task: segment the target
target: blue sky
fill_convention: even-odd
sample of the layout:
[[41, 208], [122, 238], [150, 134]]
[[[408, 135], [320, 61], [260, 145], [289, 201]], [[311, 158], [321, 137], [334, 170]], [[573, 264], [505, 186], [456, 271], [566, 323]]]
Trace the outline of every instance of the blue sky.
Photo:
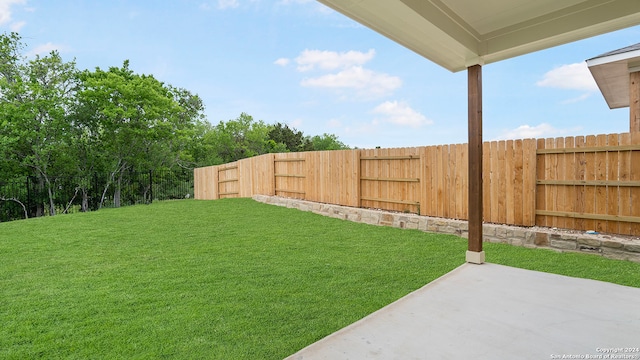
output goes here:
[[[236, 118], [243, 112], [267, 123], [286, 123], [309, 135], [334, 133], [346, 144], [363, 148], [416, 146], [467, 142], [466, 72], [452, 73], [313, 0], [55, 0], [0, 0], [0, 26], [4, 32], [17, 31], [28, 45], [27, 56], [44, 55], [55, 48], [67, 62], [74, 59], [80, 69], [118, 67], [128, 58], [133, 71], [153, 75], [160, 80], [196, 93], [205, 101], [207, 119], [213, 124]], [[609, 110], [586, 67], [585, 60], [609, 51], [640, 42], [640, 26], [623, 30], [484, 66], [483, 71], [484, 120], [483, 129], [485, 140], [533, 137], [554, 137], [626, 132], [629, 127], [629, 108]]]

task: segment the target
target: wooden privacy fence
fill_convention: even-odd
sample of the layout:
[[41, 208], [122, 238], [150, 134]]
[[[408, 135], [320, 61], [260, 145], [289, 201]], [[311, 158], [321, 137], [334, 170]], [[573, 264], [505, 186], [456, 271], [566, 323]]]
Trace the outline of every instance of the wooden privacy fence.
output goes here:
[[[195, 199], [216, 199], [230, 197], [250, 197], [254, 195], [275, 195], [325, 203], [416, 213], [421, 215], [457, 219], [468, 219], [468, 152], [466, 144], [408, 148], [353, 150], [267, 154], [223, 165], [194, 169]], [[571, 138], [514, 140], [483, 143], [483, 213], [485, 222], [527, 226], [535, 225], [636, 235], [640, 234], [640, 135], [614, 134]]]
[[[466, 219], [468, 210], [467, 187], [467, 147], [463, 144], [423, 147], [386, 149], [352, 150], [267, 154], [222, 165], [195, 169], [195, 199], [215, 199], [231, 197], [248, 197], [258, 194], [283, 196], [325, 203], [417, 213], [422, 215], [461, 219]], [[485, 183], [494, 182], [502, 187], [487, 187], [484, 192], [485, 220], [489, 222], [508, 222], [520, 225], [534, 225], [535, 209], [532, 201], [535, 188], [535, 139], [514, 141], [485, 143], [485, 165], [487, 169]], [[505, 194], [511, 197], [505, 200]]]

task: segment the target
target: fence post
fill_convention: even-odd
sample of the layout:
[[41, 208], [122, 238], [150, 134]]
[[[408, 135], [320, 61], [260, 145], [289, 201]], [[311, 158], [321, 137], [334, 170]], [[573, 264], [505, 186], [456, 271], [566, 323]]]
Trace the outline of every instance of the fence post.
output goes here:
[[99, 188], [97, 170], [93, 175], [94, 185], [94, 189], [93, 193], [94, 193], [96, 197], [94, 200], [93, 204], [94, 208], [91, 210], [95, 210], [99, 209], [100, 205], [100, 198], [101, 198], [100, 194], [101, 192]]
[[29, 176], [27, 176], [26, 179], [27, 200], [27, 206], [26, 204], [27, 209], [27, 213], [28, 213], [30, 217], [31, 213], [31, 197]]
[[149, 170], [149, 178], [150, 194], [150, 198], [149, 203], [152, 203], [153, 201], [153, 170]]
[[362, 173], [361, 164], [362, 150], [358, 149], [354, 150], [356, 153], [356, 189], [356, 205], [358, 208], [362, 208], [362, 193], [361, 189], [362, 183], [362, 179], [361, 181], [362, 176], [361, 171]]
[[272, 195], [275, 196], [277, 195], [277, 180], [276, 173], [277, 175], [276, 162], [276, 156], [275, 153], [272, 157], [272, 161], [273, 177], [273, 182]]

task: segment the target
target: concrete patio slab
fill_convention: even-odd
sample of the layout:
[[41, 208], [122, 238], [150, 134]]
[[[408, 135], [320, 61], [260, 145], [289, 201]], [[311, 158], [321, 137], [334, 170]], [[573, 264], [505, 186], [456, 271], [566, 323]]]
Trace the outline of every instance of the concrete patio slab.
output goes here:
[[591, 280], [580, 279], [490, 264], [477, 265], [465, 264], [431, 283], [351, 325], [291, 355], [288, 359], [507, 359], [640, 359], [640, 289]]

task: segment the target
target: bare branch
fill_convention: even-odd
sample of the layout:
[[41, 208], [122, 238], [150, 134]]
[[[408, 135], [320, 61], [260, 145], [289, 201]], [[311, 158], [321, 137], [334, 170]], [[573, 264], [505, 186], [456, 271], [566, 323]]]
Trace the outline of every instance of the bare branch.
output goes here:
[[28, 212], [26, 207], [21, 201], [16, 198], [10, 197], [12, 198], [7, 198], [3, 196], [0, 196], [0, 201], [13, 201], [21, 205], [22, 209], [23, 208], [25, 219], [28, 219]]
[[63, 213], [67, 214], [70, 207], [75, 199], [80, 189], [81, 188], [77, 187], [75, 188], [75, 192], [72, 198], [68, 203], [66, 207], [63, 212]]

